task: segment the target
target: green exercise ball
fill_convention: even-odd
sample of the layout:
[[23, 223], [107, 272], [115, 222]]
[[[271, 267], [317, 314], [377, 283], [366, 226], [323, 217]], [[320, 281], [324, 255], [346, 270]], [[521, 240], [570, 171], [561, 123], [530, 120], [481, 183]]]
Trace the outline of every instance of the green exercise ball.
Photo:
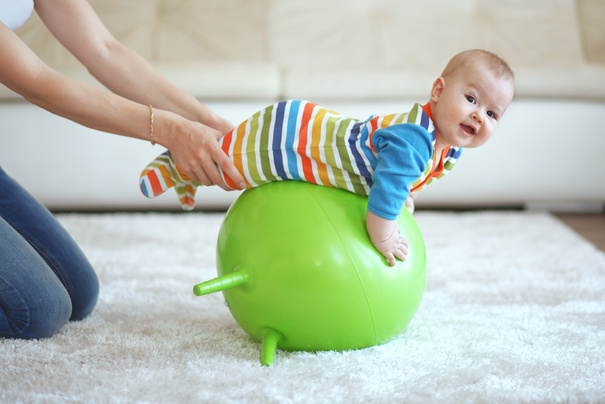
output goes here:
[[426, 253], [421, 233], [412, 215], [404, 208], [397, 221], [402, 234], [410, 242], [407, 260], [390, 267], [387, 261], [371, 244], [365, 225], [367, 198], [343, 190], [294, 181], [272, 183], [244, 191], [229, 209], [219, 233], [217, 245], [217, 270], [219, 277], [195, 286], [194, 294], [202, 295], [222, 290], [227, 304], [236, 322], [252, 337], [262, 343], [261, 362], [265, 366], [273, 362], [276, 348], [292, 351], [352, 350], [386, 343], [399, 335], [411, 321], [421, 302], [426, 282]]

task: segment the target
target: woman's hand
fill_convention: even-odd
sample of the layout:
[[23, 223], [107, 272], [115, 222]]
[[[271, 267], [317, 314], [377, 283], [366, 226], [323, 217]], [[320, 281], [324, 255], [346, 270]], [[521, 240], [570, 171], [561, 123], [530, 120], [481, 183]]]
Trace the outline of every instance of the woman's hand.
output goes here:
[[[245, 182], [243, 177], [232, 162], [220, 147], [218, 141], [224, 134], [219, 131], [198, 122], [190, 121], [166, 111], [156, 110], [155, 122], [158, 126], [157, 142], [169, 149], [179, 169], [191, 179], [207, 186], [217, 185], [226, 190], [232, 190], [224, 182], [218, 167], [241, 188], [245, 188]], [[229, 130], [233, 126], [224, 120], [223, 127]]]
[[395, 258], [405, 261], [408, 251], [409, 243], [405, 238], [400, 236], [400, 229], [396, 226], [395, 221], [384, 219], [368, 211], [367, 214], [367, 227], [371, 242], [375, 247], [387, 260], [392, 267], [396, 264]]

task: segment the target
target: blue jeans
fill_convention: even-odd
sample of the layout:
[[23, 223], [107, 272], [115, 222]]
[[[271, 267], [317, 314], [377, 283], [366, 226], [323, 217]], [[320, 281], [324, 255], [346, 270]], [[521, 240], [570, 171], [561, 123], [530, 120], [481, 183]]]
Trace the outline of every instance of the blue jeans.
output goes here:
[[73, 240], [52, 214], [0, 168], [0, 337], [17, 338], [42, 338], [51, 336], [70, 320], [79, 320], [87, 316], [93, 309], [96, 303], [99, 289], [98, 279], [91, 265]]

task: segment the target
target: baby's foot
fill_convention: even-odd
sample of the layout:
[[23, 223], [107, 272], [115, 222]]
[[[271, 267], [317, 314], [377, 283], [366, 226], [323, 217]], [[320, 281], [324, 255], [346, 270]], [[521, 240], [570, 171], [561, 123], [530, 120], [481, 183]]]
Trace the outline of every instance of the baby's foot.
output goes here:
[[193, 181], [179, 171], [169, 151], [166, 151], [160, 155], [145, 168], [141, 174], [140, 179], [140, 188], [142, 193], [149, 198], [154, 198], [162, 194], [170, 188], [175, 187], [181, 205], [184, 210], [193, 210], [195, 203], [195, 195], [197, 187], [201, 184]]

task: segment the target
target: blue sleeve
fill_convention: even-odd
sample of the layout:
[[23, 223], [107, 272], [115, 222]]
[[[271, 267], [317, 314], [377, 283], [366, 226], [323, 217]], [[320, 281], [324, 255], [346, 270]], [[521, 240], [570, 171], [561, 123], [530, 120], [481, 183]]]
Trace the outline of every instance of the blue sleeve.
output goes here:
[[400, 124], [377, 130], [373, 135], [372, 142], [374, 148], [378, 154], [376, 167], [372, 176], [372, 186], [369, 193], [368, 210], [380, 217], [390, 220], [396, 219], [399, 214], [410, 192], [410, 186], [423, 174], [432, 154], [432, 139], [430, 134], [421, 126], [414, 124]]

